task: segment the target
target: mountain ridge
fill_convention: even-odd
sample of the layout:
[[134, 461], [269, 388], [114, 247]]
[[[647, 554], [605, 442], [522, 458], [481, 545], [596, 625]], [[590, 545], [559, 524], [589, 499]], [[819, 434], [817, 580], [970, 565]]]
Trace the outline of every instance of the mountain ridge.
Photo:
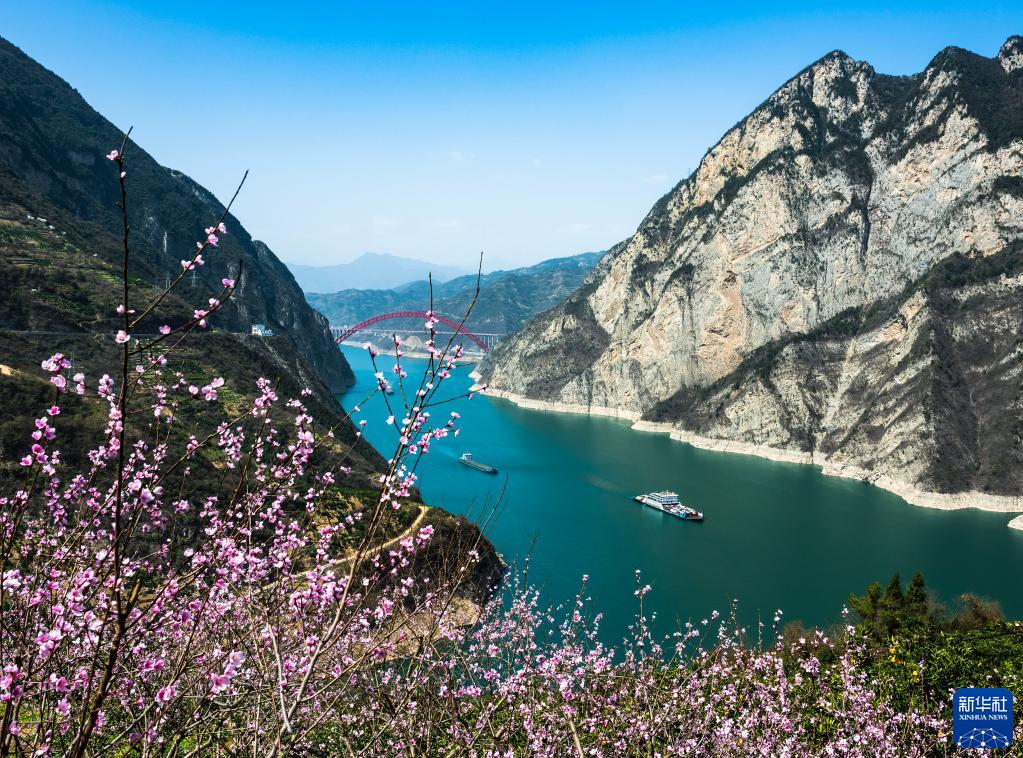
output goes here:
[[[503, 334], [516, 331], [530, 316], [554, 306], [578, 285], [604, 253], [589, 252], [572, 256], [550, 259], [530, 266], [490, 272], [480, 276], [480, 295], [467, 322], [468, 328], [480, 332]], [[428, 281], [414, 281], [396, 288], [384, 290], [345, 290], [334, 293], [309, 295], [309, 302], [328, 318], [333, 325], [355, 324], [382, 312], [408, 310], [426, 310], [430, 303], [431, 293]], [[471, 274], [440, 282], [434, 282], [432, 294], [435, 312], [458, 319], [465, 313], [475, 294], [477, 274]]]
[[318, 266], [293, 263], [286, 264], [306, 294], [324, 294], [347, 289], [393, 289], [433, 275], [436, 282], [443, 282], [470, 272], [466, 267], [433, 264], [416, 259], [384, 253], [365, 252], [349, 263]]

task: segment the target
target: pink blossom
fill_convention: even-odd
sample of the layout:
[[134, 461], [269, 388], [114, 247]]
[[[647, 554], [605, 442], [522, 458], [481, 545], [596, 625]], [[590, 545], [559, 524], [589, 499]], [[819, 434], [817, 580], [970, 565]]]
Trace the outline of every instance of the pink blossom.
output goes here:
[[115, 342], [119, 344], [123, 344], [129, 341], [130, 337], [124, 330], [119, 330], [115, 338]]
[[[216, 400], [224, 377], [197, 379], [201, 366], [165, 370], [166, 355], [140, 354], [124, 374], [102, 374], [96, 386], [101, 416], [84, 466], [64, 461], [54, 440], [58, 406], [30, 415], [31, 453], [20, 460], [29, 470], [0, 493], [1, 547], [17, 560], [4, 566], [0, 703], [18, 702], [19, 747], [52, 755], [71, 753], [112, 650], [118, 654], [86, 754], [108, 750], [121, 737], [138, 753], [158, 752], [174, 745], [201, 745], [212, 729], [232, 740], [277, 741], [279, 753], [336, 752], [335, 730], [368, 754], [400, 754], [445, 746], [465, 755], [574, 755], [629, 755], [637, 750], [662, 755], [925, 755], [947, 742], [950, 703], [939, 697], [893, 707], [887, 685], [861, 666], [866, 657], [853, 626], [827, 657], [815, 654], [828, 643], [822, 634], [804, 645], [747, 643], [746, 630], [717, 613], [660, 638], [640, 606], [626, 637], [611, 648], [599, 634], [602, 616], [583, 589], [572, 602], [545, 607], [538, 591], [514, 576], [496, 589], [467, 628], [447, 611], [452, 592], [478, 573], [480, 553], [470, 544], [450, 550], [451, 577], [422, 571], [435, 529], [431, 523], [405, 532], [377, 531], [377, 508], [404, 506], [419, 483], [418, 458], [458, 432], [459, 415], [432, 399], [452, 375], [453, 357], [434, 347], [434, 369], [409, 383], [396, 355], [400, 391], [385, 399], [393, 447], [372, 499], [335, 508], [351, 469], [342, 435], [321, 454], [316, 443], [332, 436], [312, 418], [308, 391], [288, 382], [287, 396], [265, 377], [231, 395], [230, 410], [204, 406], [198, 425], [189, 396]], [[71, 362], [59, 353], [40, 364], [48, 379], [64, 381]], [[360, 565], [345, 558], [364, 536], [371, 550]], [[149, 411], [175, 425], [172, 446], [164, 422], [146, 424]], [[370, 345], [376, 387], [389, 388]], [[636, 575], [637, 598], [654, 591]], [[126, 427], [126, 418], [141, 419], [142, 435]], [[85, 376], [77, 372], [73, 382], [85, 392]], [[15, 528], [5, 515], [25, 514]]]
[[116, 148], [109, 153], [105, 156], [108, 160], [115, 161], [119, 156], [119, 152]]
[[216, 378], [207, 385], [202, 388], [203, 397], [208, 401], [216, 400], [218, 396], [216, 390], [224, 385], [224, 378]]

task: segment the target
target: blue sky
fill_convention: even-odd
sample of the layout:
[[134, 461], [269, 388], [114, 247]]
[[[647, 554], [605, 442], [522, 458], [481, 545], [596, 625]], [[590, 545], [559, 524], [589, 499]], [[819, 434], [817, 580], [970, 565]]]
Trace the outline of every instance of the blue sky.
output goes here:
[[252, 173], [236, 209], [244, 224], [286, 260], [310, 263], [343, 262], [369, 250], [469, 265], [483, 249], [492, 268], [607, 247], [631, 233], [654, 201], [694, 168], [708, 147], [792, 74], [836, 47], [888, 74], [919, 72], [940, 48], [954, 44], [991, 56], [1009, 34], [1023, 33], [1023, 2], [816, 3], [546, 2], [471, 3], [275, 2], [61, 2], [5, 0], [0, 11], [0, 33], [70, 82], [101, 112], [120, 126], [134, 125], [136, 138], [161, 162], [184, 171], [222, 197], [229, 195], [244, 168]]

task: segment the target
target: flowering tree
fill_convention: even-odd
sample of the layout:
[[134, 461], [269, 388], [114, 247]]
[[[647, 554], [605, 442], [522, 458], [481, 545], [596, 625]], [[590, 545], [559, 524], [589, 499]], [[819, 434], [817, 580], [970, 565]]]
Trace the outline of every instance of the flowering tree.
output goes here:
[[[182, 431], [179, 419], [198, 403], [216, 404], [225, 380], [214, 376], [200, 386], [169, 367], [174, 349], [196, 329], [203, 329], [234, 293], [237, 281], [224, 278], [222, 293], [196, 309], [188, 322], [143, 336], [134, 332], [157, 315], [169, 294], [217, 248], [231, 202], [208, 228], [176, 278], [153, 300], [136, 306], [131, 295], [126, 137], [107, 157], [117, 166], [123, 238], [121, 327], [113, 338], [120, 350], [120, 370], [90, 383], [59, 352], [41, 363], [54, 390], [55, 402], [34, 424], [21, 489], [0, 499], [0, 754], [30, 752], [84, 755], [124, 742], [143, 752], [201, 752], [215, 746], [229, 751], [284, 752], [299, 748], [354, 689], [353, 673], [393, 655], [419, 637], [436, 637], [461, 581], [409, 575], [414, 556], [432, 537], [428, 525], [379, 550], [382, 515], [408, 497], [415, 482], [415, 461], [455, 429], [457, 414], [435, 426], [428, 409], [461, 352], [458, 346], [435, 347], [434, 319], [427, 322], [431, 359], [416, 387], [411, 389], [396, 346], [395, 372], [402, 390], [395, 449], [371, 507], [330, 522], [319, 517], [318, 505], [346, 468], [346, 452], [330, 428], [318, 431], [301, 397], [280, 398], [273, 383], [261, 379], [249, 404], [201, 437]], [[83, 471], [66, 471], [58, 445], [61, 398], [70, 393], [97, 398], [107, 409], [107, 421]], [[189, 492], [206, 453], [214, 454], [222, 475], [216, 491]]]
[[[237, 290], [232, 278], [182, 325], [146, 331], [183, 277], [216, 251], [231, 203], [207, 229], [173, 282], [148, 303], [133, 302], [125, 135], [123, 144], [107, 156], [117, 168], [124, 229], [118, 369], [91, 382], [58, 353], [41, 362], [55, 397], [28, 432], [19, 488], [0, 497], [0, 754], [277, 755], [281, 754], [490, 755], [760, 754], [923, 755], [945, 744], [943, 703], [897, 711], [859, 664], [863, 645], [852, 628], [833, 661], [816, 654], [829, 643], [820, 633], [797, 642], [748, 645], [737, 621], [714, 616], [657, 640], [641, 607], [649, 588], [637, 580], [638, 620], [618, 648], [605, 647], [584, 587], [571, 605], [550, 610], [519, 576], [476, 617], [458, 599], [477, 556], [472, 543], [441, 572], [425, 571], [421, 558], [434, 537], [431, 525], [385, 535], [386, 514], [411, 497], [422, 457], [458, 430], [458, 414], [437, 411], [462, 349], [451, 341], [438, 346], [433, 316], [424, 324], [428, 361], [412, 376], [396, 337], [391, 367], [367, 344], [395, 440], [374, 498], [362, 509], [337, 517], [325, 506], [348, 471], [350, 450], [338, 442], [334, 428], [316, 427], [303, 393], [285, 399], [268, 379], [259, 380], [252, 396], [203, 433], [188, 432], [182, 418], [220, 405], [224, 379], [191, 382], [171, 365], [175, 348], [196, 330], [205, 328]], [[61, 403], [70, 393], [103, 404], [107, 419], [81, 470], [68, 470], [59, 450]]]

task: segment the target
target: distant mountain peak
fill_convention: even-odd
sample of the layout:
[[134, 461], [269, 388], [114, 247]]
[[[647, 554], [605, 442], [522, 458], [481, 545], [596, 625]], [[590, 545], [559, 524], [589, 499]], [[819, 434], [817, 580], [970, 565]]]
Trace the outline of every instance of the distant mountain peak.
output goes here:
[[[371, 251], [366, 251], [354, 258], [352, 262], [364, 260], [390, 260], [413, 261], [417, 263], [425, 263], [425, 262], [388, 253], [384, 253]], [[344, 264], [336, 264], [340, 265]]]
[[[484, 273], [480, 279], [481, 293], [468, 322], [470, 329], [486, 333], [506, 333], [517, 330], [530, 317], [557, 304], [581, 283], [603, 254], [594, 252], [546, 260], [528, 267]], [[325, 294], [311, 293], [308, 297], [310, 303], [337, 325], [353, 324], [383, 312], [424, 309], [428, 304], [429, 288], [425, 281], [419, 280], [396, 288], [372, 290], [352, 289]], [[433, 287], [434, 309], [437, 313], [457, 319], [464, 314], [476, 291], [477, 275], [472, 273], [443, 282], [435, 282]]]
[[352, 289], [392, 289], [432, 276], [435, 282], [442, 282], [470, 273], [470, 267], [431, 263], [427, 261], [385, 253], [366, 251], [350, 262], [330, 265], [312, 265], [292, 263], [287, 264], [299, 284], [306, 293], [329, 293]]

